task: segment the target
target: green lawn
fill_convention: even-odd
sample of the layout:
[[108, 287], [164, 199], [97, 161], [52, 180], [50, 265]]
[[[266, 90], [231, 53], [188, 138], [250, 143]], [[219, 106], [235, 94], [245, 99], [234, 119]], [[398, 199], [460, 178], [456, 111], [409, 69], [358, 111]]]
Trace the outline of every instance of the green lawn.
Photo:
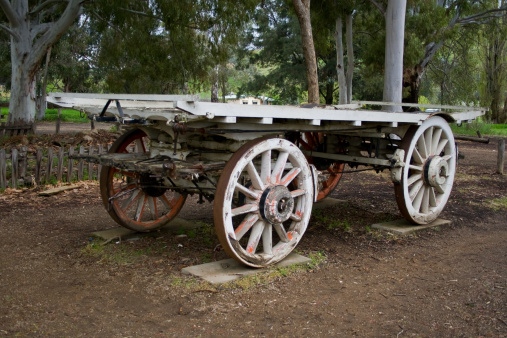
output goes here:
[[507, 124], [489, 124], [483, 123], [479, 121], [475, 121], [469, 124], [464, 124], [460, 127], [456, 126], [455, 124], [451, 125], [454, 134], [466, 135], [470, 135], [477, 136], [477, 131], [479, 131], [482, 136], [507, 136]]
[[[70, 109], [61, 109], [61, 122], [87, 123], [90, 121], [86, 118], [86, 114], [82, 119], [79, 111]], [[46, 115], [44, 121], [56, 121], [58, 114], [58, 109], [46, 109]], [[7, 116], [9, 109], [7, 108], [0, 108], [3, 116], [1, 122], [7, 122]]]

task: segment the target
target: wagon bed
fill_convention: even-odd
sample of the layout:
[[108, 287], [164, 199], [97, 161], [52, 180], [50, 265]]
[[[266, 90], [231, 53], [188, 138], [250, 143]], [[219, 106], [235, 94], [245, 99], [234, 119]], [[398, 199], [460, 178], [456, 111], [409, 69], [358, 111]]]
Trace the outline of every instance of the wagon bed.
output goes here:
[[120, 123], [130, 127], [113, 145], [108, 154], [85, 156], [88, 161], [102, 164], [101, 191], [104, 204], [113, 219], [124, 227], [139, 231], [151, 231], [171, 221], [180, 210], [189, 194], [197, 194], [213, 203], [214, 221], [220, 242], [229, 255], [247, 265], [258, 267], [278, 262], [291, 252], [301, 238], [308, 224], [313, 203], [329, 195], [337, 185], [346, 166], [366, 165], [376, 170], [390, 170], [398, 206], [403, 216], [413, 224], [426, 224], [436, 219], [446, 204], [452, 188], [456, 167], [457, 151], [449, 123], [467, 123], [484, 114], [484, 109], [451, 106], [403, 105], [439, 109], [435, 112], [400, 113], [359, 109], [364, 104], [384, 106], [391, 104], [380, 102], [360, 102], [351, 105], [331, 106], [288, 106], [244, 105], [200, 102], [196, 96], [184, 95], [64, 94], [54, 92], [47, 100], [56, 105], [80, 110], [93, 120]]

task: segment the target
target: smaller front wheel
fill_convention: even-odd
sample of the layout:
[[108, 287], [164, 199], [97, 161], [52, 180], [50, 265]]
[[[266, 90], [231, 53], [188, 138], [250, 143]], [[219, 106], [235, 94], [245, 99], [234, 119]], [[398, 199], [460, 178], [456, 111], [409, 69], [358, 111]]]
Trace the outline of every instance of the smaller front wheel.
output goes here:
[[279, 262], [293, 250], [305, 232], [310, 218], [313, 202], [313, 182], [312, 175], [308, 162], [299, 148], [287, 140], [275, 138], [261, 138], [245, 143], [227, 162], [218, 182], [214, 203], [214, 221], [217, 234], [224, 249], [232, 258], [252, 267], [262, 267]]
[[[111, 217], [120, 225], [135, 231], [144, 232], [156, 230], [169, 222], [179, 213], [185, 202], [186, 196], [170, 190], [163, 186], [155, 179], [147, 175], [122, 171], [116, 168], [104, 166], [101, 172], [100, 187], [103, 203]], [[127, 132], [118, 138], [109, 151], [111, 153], [147, 153], [149, 149], [149, 139], [142, 130], [137, 129]]]

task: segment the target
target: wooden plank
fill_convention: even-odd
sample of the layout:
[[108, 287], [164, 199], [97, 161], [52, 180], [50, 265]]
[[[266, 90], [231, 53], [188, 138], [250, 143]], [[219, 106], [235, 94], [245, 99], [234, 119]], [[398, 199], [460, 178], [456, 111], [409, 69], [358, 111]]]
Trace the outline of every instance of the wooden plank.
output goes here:
[[35, 176], [35, 182], [38, 186], [39, 185], [41, 184], [41, 174], [42, 164], [43, 152], [41, 148], [40, 147], [37, 151], [36, 156]]
[[73, 168], [74, 162], [72, 159], [72, 155], [74, 155], [74, 148], [72, 145], [69, 149], [68, 155], [67, 176], [67, 182], [71, 183], [73, 179]]
[[70, 185], [66, 186], [63, 186], [51, 189], [46, 190], [38, 193], [39, 196], [51, 196], [55, 195], [64, 191], [77, 189], [81, 187], [80, 185]]
[[401, 106], [419, 108], [440, 109], [463, 110], [483, 110], [487, 112], [488, 108], [474, 107], [461, 106], [445, 105], [427, 104], [401, 103], [390, 102], [374, 101], [352, 101], [352, 104], [361, 105], [368, 105], [391, 106]]
[[58, 160], [57, 169], [57, 181], [61, 182], [63, 177], [63, 173], [64, 165], [63, 167], [64, 155], [64, 149], [63, 147], [59, 147], [58, 156], [57, 155]]
[[6, 153], [4, 149], [0, 149], [0, 187], [1, 189], [5, 189], [7, 187], [6, 168], [7, 161], [6, 158]]
[[11, 176], [12, 188], [17, 190], [18, 184], [18, 150], [14, 147], [11, 152], [11, 169], [12, 167]]
[[[93, 165], [95, 165], [91, 162], [88, 162], [88, 180], [93, 180]], [[92, 145], [90, 145], [88, 152], [89, 155], [93, 155], [94, 153], [94, 146]]]
[[52, 100], [60, 98], [88, 99], [93, 100], [119, 100], [142, 101], [158, 101], [165, 102], [186, 101], [190, 101], [190, 102], [199, 100], [199, 95], [167, 95], [145, 94], [108, 94], [86, 93], [59, 93], [55, 92], [49, 94], [48, 99]]
[[47, 185], [50, 181], [51, 176], [53, 167], [53, 159], [54, 155], [53, 148], [51, 147], [49, 147], [48, 152], [48, 158], [46, 174], [46, 183]]
[[[84, 160], [82, 159], [80, 159], [78, 163], [78, 181], [82, 181], [83, 180], [84, 166]], [[84, 150], [85, 150], [83, 145], [82, 144], [79, 148], [79, 154], [82, 155], [84, 154]]]

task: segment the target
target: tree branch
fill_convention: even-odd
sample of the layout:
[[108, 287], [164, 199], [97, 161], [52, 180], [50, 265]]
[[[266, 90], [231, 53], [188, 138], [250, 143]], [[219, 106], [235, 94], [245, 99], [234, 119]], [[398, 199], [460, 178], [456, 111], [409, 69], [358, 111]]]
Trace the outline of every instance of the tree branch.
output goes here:
[[30, 30], [31, 37], [32, 42], [39, 34], [43, 34], [55, 24], [51, 22], [52, 23], [44, 23], [36, 25]]
[[384, 17], [386, 16], [386, 11], [382, 6], [382, 5], [375, 0], [370, 0], [371, 3], [381, 12]]
[[41, 11], [46, 7], [52, 4], [52, 3], [56, 3], [69, 2], [69, 0], [48, 0], [39, 5], [30, 12], [30, 15], [34, 15], [39, 13]]
[[0, 0], [0, 6], [4, 12], [11, 25], [11, 27], [16, 27], [20, 24], [20, 20], [21, 21], [19, 17], [12, 7], [12, 6], [8, 0]]
[[0, 29], [1, 29], [7, 32], [8, 34], [13, 36], [16, 40], [17, 41], [19, 41], [20, 37], [17, 33], [8, 27], [2, 24], [0, 24]]
[[457, 20], [458, 25], [459, 24], [464, 25], [472, 23], [477, 23], [500, 17], [505, 16], [507, 12], [507, 8], [500, 8], [498, 9], [494, 9], [479, 13]]
[[40, 62], [45, 55], [49, 47], [55, 43], [74, 22], [81, 12], [82, 4], [90, 0], [70, 0], [66, 8], [60, 18], [38, 39], [33, 44], [33, 53], [30, 54], [27, 62], [32, 72], [35, 72]]

